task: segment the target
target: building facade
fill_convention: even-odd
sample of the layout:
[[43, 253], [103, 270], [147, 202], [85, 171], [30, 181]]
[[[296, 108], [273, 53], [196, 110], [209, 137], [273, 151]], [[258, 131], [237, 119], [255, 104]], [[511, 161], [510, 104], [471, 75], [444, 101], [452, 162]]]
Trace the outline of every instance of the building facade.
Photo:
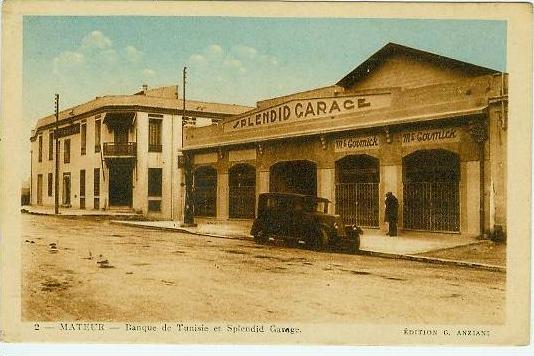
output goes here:
[[194, 215], [197, 220], [229, 220], [249, 222], [254, 218], [258, 193], [275, 191], [304, 193], [329, 198], [336, 212], [348, 222], [372, 229], [384, 229], [384, 194], [391, 191], [399, 200], [399, 229], [406, 231], [420, 231], [461, 234], [468, 236], [506, 232], [506, 177], [507, 75], [494, 70], [396, 44], [389, 43], [334, 85], [257, 102], [256, 109], [224, 119], [220, 124], [185, 129], [184, 152], [192, 161]]
[[[59, 142], [59, 202], [61, 209], [96, 209], [103, 210], [116, 209], [140, 213], [158, 219], [182, 220], [183, 194], [182, 173], [178, 168], [178, 156], [182, 143], [182, 129], [183, 101], [179, 99], [176, 85], [148, 90], [147, 86], [134, 95], [98, 97], [91, 101], [59, 112], [58, 131], [54, 115], [39, 119], [31, 137], [31, 205], [54, 206], [56, 134]], [[251, 109], [242, 106], [194, 101], [185, 101], [187, 127], [208, 125]]]

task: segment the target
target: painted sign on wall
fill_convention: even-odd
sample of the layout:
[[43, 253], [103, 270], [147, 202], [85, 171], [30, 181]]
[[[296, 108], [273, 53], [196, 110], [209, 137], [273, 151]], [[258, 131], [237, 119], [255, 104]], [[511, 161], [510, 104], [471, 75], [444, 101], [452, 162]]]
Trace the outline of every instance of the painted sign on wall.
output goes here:
[[340, 152], [357, 151], [371, 149], [378, 149], [380, 146], [380, 141], [379, 136], [375, 135], [370, 136], [360, 137], [355, 137], [339, 138], [334, 141], [334, 148], [335, 152]]
[[314, 99], [306, 99], [294, 100], [266, 109], [229, 121], [224, 124], [224, 131], [228, 132], [254, 128], [259, 129], [269, 127], [280, 124], [303, 121], [352, 113], [381, 108], [385, 107], [390, 105], [391, 99], [390, 94], [379, 94], [375, 95], [334, 97]]
[[60, 138], [80, 133], [80, 123], [76, 123], [69, 126], [63, 127], [58, 129], [54, 137]]
[[444, 143], [459, 142], [460, 138], [460, 130], [457, 128], [442, 128], [444, 129], [422, 130], [402, 133], [402, 145], [419, 145], [423, 144]]

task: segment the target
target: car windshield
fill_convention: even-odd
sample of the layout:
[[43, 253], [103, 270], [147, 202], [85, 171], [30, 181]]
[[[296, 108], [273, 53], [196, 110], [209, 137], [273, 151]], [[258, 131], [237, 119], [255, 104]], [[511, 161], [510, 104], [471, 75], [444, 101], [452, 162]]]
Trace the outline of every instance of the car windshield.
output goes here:
[[328, 213], [328, 208], [329, 202], [325, 200], [315, 200], [315, 199], [307, 202], [306, 207], [306, 211], [311, 212]]
[[296, 198], [275, 196], [267, 197], [260, 206], [262, 206], [266, 209], [270, 210], [293, 211], [299, 211], [316, 212], [323, 213], [327, 214], [329, 209], [329, 201], [325, 200], [321, 200], [310, 197], [311, 198], [304, 198], [300, 197]]

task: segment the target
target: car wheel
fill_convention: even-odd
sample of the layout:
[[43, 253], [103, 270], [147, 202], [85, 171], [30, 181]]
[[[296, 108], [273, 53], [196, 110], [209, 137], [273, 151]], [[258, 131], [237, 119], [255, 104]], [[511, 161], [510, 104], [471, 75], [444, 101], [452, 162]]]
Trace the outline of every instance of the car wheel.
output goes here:
[[256, 243], [264, 244], [267, 242], [268, 238], [268, 237], [264, 230], [260, 229], [261, 230], [258, 230], [254, 236], [254, 239]]
[[285, 240], [285, 242], [287, 247], [294, 248], [298, 246], [298, 239], [293, 238], [289, 238]]

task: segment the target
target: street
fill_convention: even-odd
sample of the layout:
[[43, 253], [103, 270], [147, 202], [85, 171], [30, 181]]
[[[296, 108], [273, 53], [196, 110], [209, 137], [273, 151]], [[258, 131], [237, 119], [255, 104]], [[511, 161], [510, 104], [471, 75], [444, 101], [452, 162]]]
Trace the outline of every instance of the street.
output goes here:
[[217, 238], [115, 225], [102, 218], [63, 218], [23, 214], [22, 259], [23, 276], [22, 297], [22, 316], [25, 321], [72, 321], [76, 320], [107, 321], [221, 321], [266, 322], [270, 321], [407, 324], [437, 323], [452, 324], [492, 324], [504, 322], [505, 292], [505, 273], [340, 253], [318, 252], [272, 245], [258, 245], [251, 241]]

